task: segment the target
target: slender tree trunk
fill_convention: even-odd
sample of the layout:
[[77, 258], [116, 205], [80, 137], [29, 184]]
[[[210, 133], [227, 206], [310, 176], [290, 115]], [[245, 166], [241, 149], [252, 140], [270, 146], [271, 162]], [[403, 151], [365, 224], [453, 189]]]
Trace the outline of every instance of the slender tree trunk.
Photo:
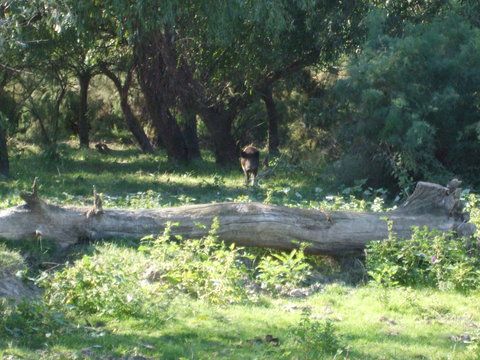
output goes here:
[[154, 151], [153, 147], [143, 129], [133, 113], [133, 112], [128, 101], [128, 94], [122, 94], [120, 99], [122, 111], [126, 122], [127, 126], [135, 138], [141, 149], [145, 153], [153, 153]]
[[120, 78], [112, 71], [105, 66], [102, 66], [102, 72], [111, 79], [118, 91], [120, 98], [121, 107], [127, 127], [135, 138], [141, 149], [145, 153], [153, 153], [154, 149], [150, 141], [144, 131], [141, 125], [135, 116], [128, 100], [128, 95], [130, 87], [133, 68], [128, 70], [126, 79], [124, 84], [122, 85]]
[[80, 146], [89, 148], [89, 123], [87, 114], [88, 108], [88, 90], [90, 82], [92, 76], [90, 72], [87, 71], [79, 74], [78, 77], [80, 89], [80, 101], [79, 112], [78, 125]]
[[182, 112], [184, 122], [183, 125], [183, 133], [188, 151], [189, 157], [191, 159], [196, 159], [201, 158], [201, 156], [198, 139], [197, 127], [196, 114], [191, 111], [186, 110]]
[[168, 75], [165, 62], [161, 55], [162, 41], [162, 34], [154, 34], [142, 38], [141, 42], [138, 43], [136, 49], [138, 80], [153, 124], [162, 140], [169, 158], [179, 161], [188, 161], [188, 151], [180, 127], [170, 112], [169, 107], [175, 104], [172, 88], [171, 80]]
[[9, 166], [8, 151], [6, 139], [6, 134], [4, 129], [1, 123], [0, 124], [0, 175], [7, 177], [9, 176]]
[[276, 107], [273, 97], [272, 86], [266, 86], [262, 93], [262, 99], [265, 105], [267, 111], [268, 121], [268, 152], [270, 155], [274, 155], [278, 153], [279, 142], [278, 125], [280, 118], [279, 114]]

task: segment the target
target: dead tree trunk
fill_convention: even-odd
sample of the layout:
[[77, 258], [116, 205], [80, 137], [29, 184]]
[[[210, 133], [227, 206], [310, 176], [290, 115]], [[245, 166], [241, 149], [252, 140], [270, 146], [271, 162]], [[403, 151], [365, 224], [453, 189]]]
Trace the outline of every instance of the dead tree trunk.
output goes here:
[[95, 195], [95, 207], [90, 209], [74, 207], [60, 207], [46, 204], [37, 196], [36, 185], [31, 193], [22, 194], [25, 205], [7, 209], [0, 211], [0, 237], [12, 240], [23, 240], [41, 236], [56, 241], [62, 248], [75, 243], [80, 239], [100, 240], [110, 238], [139, 238], [152, 234], [161, 234], [167, 222], [179, 222], [179, 226], [173, 229], [173, 234], [180, 234], [187, 238], [197, 238], [205, 235], [207, 230], [197, 227], [198, 222], [209, 225], [214, 217], [218, 217], [220, 222], [219, 236], [222, 240], [244, 246], [252, 246], [282, 249], [291, 249], [297, 246], [294, 240], [311, 244], [307, 250], [311, 253], [341, 255], [361, 252], [369, 241], [387, 239], [387, 224], [384, 217], [388, 217], [394, 224], [394, 231], [402, 238], [409, 237], [412, 226], [426, 226], [444, 231], [454, 230], [463, 235], [472, 235], [476, 227], [468, 223], [459, 199], [459, 189], [453, 189], [430, 183], [419, 182], [415, 191], [402, 207], [388, 213], [327, 212], [266, 205], [258, 203], [223, 203], [196, 205], [150, 210], [136, 210], [102, 209], [100, 199]]

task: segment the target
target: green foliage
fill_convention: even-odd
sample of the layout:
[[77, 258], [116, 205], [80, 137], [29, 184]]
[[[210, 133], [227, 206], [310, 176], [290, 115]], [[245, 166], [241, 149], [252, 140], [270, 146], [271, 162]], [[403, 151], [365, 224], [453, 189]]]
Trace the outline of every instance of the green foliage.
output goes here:
[[218, 220], [215, 220], [207, 236], [201, 239], [184, 241], [178, 238], [171, 238], [172, 224], [167, 224], [164, 235], [157, 238], [144, 238], [138, 252], [134, 249], [107, 245], [97, 246], [95, 254], [85, 256], [73, 264], [51, 275], [44, 274], [38, 281], [45, 289], [45, 297], [48, 304], [59, 309], [67, 309], [75, 313], [86, 314], [103, 314], [111, 316], [142, 316], [150, 313], [160, 305], [165, 305], [171, 295], [180, 292], [214, 303], [220, 304], [237, 302], [246, 298], [244, 283], [248, 274], [240, 260], [239, 250], [232, 245], [228, 247], [217, 239]]
[[246, 299], [245, 283], [248, 273], [241, 260], [240, 249], [232, 245], [228, 246], [218, 239], [217, 232], [219, 228], [219, 220], [215, 218], [212, 223], [208, 235], [200, 239], [184, 241], [180, 238], [171, 236], [172, 228], [179, 225], [168, 223], [163, 235], [154, 240], [150, 239], [145, 240], [141, 250], [149, 254], [154, 267], [160, 275], [160, 282], [169, 288], [181, 291], [194, 297], [218, 304], [233, 303]]
[[442, 289], [454, 289], [464, 291], [476, 289], [480, 287], [480, 273], [479, 269], [480, 259], [478, 249], [472, 245], [471, 239], [457, 237], [451, 233], [446, 233], [426, 228], [415, 227], [409, 240], [399, 240], [392, 230], [392, 223], [389, 221], [389, 238], [383, 241], [372, 242], [367, 246], [366, 255], [366, 266], [368, 273], [374, 282], [385, 287], [400, 285], [407, 286], [430, 286]]
[[371, 37], [360, 54], [351, 60], [347, 77], [339, 82], [337, 87], [338, 95], [342, 100], [341, 108], [352, 120], [347, 122], [342, 133], [342, 141], [348, 154], [364, 154], [369, 159], [381, 159], [390, 173], [383, 174], [386, 181], [392, 174], [400, 188], [409, 186], [412, 180], [430, 180], [443, 183], [454, 173], [473, 183], [478, 183], [478, 164], [476, 160], [480, 151], [477, 113], [479, 109], [475, 94], [480, 82], [480, 41], [480, 29], [471, 27], [468, 22], [451, 12], [428, 23], [407, 26], [402, 37], [380, 34]]
[[23, 346], [29, 346], [36, 348], [43, 346], [45, 343], [53, 341], [57, 339], [59, 335], [64, 334], [68, 331], [68, 325], [62, 316], [48, 308], [45, 304], [37, 300], [24, 300], [18, 303], [9, 303], [5, 298], [0, 298], [0, 338], [7, 339]]
[[325, 355], [332, 355], [340, 352], [341, 342], [337, 332], [337, 328], [331, 319], [319, 320], [313, 319], [310, 310], [304, 310], [299, 323], [291, 332], [293, 343], [293, 349], [289, 349], [285, 354], [286, 358], [303, 359], [317, 359], [324, 358]]
[[[95, 255], [86, 255], [71, 266], [66, 267], [62, 270], [50, 275], [46, 274], [37, 281], [45, 290], [45, 297], [47, 304], [60, 309], [66, 308], [76, 313], [85, 314], [102, 314], [119, 316], [144, 314], [148, 312], [146, 300], [151, 299], [153, 295], [148, 293], [148, 289], [140, 284], [142, 273], [145, 269], [145, 257], [131, 249], [118, 247], [111, 245], [98, 246]], [[161, 293], [157, 297], [161, 299]]]
[[264, 288], [274, 292], [283, 287], [291, 288], [303, 285], [311, 273], [312, 267], [309, 263], [304, 251], [308, 246], [308, 244], [302, 243], [297, 250], [296, 248], [290, 252], [280, 252], [272, 253], [261, 258], [257, 267], [258, 273], [257, 278], [261, 283]]

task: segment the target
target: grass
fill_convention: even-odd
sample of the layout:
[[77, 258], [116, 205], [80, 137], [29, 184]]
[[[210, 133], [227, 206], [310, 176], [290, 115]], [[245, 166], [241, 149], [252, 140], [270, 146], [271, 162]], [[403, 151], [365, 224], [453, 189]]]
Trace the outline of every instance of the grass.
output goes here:
[[[36, 304], [16, 305], [0, 300], [0, 358], [53, 359], [131, 359], [138, 355], [150, 359], [444, 359], [479, 359], [480, 307], [478, 292], [464, 293], [431, 289], [397, 287], [385, 288], [365, 284], [358, 268], [352, 267], [359, 262], [343, 261], [348, 265], [344, 266], [333, 260], [320, 260], [315, 263], [316, 269], [328, 280], [316, 294], [301, 299], [280, 297], [262, 293], [257, 300], [221, 305], [179, 294], [165, 301], [153, 302], [151, 312], [131, 315], [81, 314], [47, 304], [45, 296]], [[373, 199], [355, 200], [348, 195], [360, 189], [350, 189], [341, 196], [326, 197], [327, 193], [315, 176], [307, 176], [299, 168], [280, 162], [275, 177], [266, 179], [255, 189], [245, 187], [240, 169], [235, 165], [228, 169], [218, 169], [207, 152], [202, 160], [188, 165], [177, 165], [167, 162], [163, 154], [144, 155], [131, 148], [113, 145], [111, 155], [102, 155], [93, 150], [75, 150], [69, 143], [61, 146], [61, 160], [56, 162], [45, 160], [38, 148], [18, 143], [12, 153], [11, 171], [13, 179], [0, 182], [0, 209], [21, 203], [18, 191], [29, 189], [34, 176], [38, 176], [41, 182], [40, 195], [49, 201], [65, 204], [90, 204], [93, 184], [102, 193], [106, 207], [121, 207], [142, 208], [220, 201], [257, 201], [311, 208], [327, 207], [360, 210], [383, 209], [377, 198], [375, 207]], [[4, 242], [0, 247], [0, 268], [11, 268], [22, 262], [16, 250], [22, 253], [30, 267], [28, 275], [34, 278], [46, 269], [53, 273], [68, 267], [85, 254], [95, 254], [98, 245], [81, 245], [65, 257], [47, 240], [20, 245]], [[139, 245], [137, 240], [122, 242], [123, 251], [135, 251]], [[113, 246], [102, 246], [105, 256], [117, 256]], [[327, 338], [337, 351], [329, 351], [322, 338]], [[267, 339], [267, 334], [279, 339], [278, 345]], [[342, 280], [354, 279], [358, 280], [347, 286]], [[68, 264], [52, 267], [52, 262], [62, 264], [68, 259]]]
[[[0, 356], [12, 355], [27, 358], [81, 358], [83, 354], [90, 358], [118, 357], [139, 355], [149, 358], [174, 359], [184, 358], [191, 359], [246, 359], [303, 358], [295, 346], [291, 330], [299, 324], [303, 308], [309, 308], [314, 319], [331, 319], [337, 331], [341, 353], [337, 358], [364, 359], [472, 359], [479, 355], [470, 348], [467, 340], [478, 336], [478, 324], [480, 320], [480, 308], [477, 294], [466, 295], [426, 290], [391, 289], [387, 292], [388, 302], [384, 297], [384, 290], [369, 287], [353, 288], [334, 286], [305, 300], [269, 299], [261, 306], [239, 305], [219, 307], [185, 298], [175, 300], [168, 317], [156, 318], [107, 318], [75, 319], [78, 323], [70, 324], [76, 328], [67, 331], [54, 341], [35, 349], [25, 346], [13, 346], [4, 340], [0, 340]], [[263, 340], [269, 334], [279, 338], [279, 347]], [[333, 358], [333, 354], [324, 358]]]

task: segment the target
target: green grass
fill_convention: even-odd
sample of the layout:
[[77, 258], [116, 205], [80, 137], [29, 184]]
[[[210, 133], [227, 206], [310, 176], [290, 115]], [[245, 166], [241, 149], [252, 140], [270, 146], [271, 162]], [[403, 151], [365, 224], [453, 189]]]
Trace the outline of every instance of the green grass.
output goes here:
[[[11, 153], [11, 179], [7, 181], [0, 179], [0, 209], [22, 203], [18, 193], [30, 189], [34, 178], [38, 177], [40, 181], [40, 194], [43, 198], [55, 203], [75, 205], [85, 205], [93, 203], [92, 190], [94, 185], [99, 193], [103, 193], [104, 207], [117, 207], [148, 208], [188, 204], [227, 201], [256, 201], [311, 208], [325, 207], [338, 208], [342, 207], [354, 210], [361, 210], [373, 204], [360, 200], [353, 202], [346, 202], [338, 197], [325, 201], [327, 185], [323, 186], [320, 182], [320, 172], [302, 169], [298, 166], [289, 164], [281, 159], [274, 169], [274, 176], [260, 180], [260, 186], [253, 188], [244, 186], [244, 178], [238, 162], [227, 168], [221, 168], [216, 165], [212, 154], [205, 152], [202, 160], [195, 161], [187, 165], [168, 162], [163, 152], [147, 155], [134, 148], [113, 144], [111, 153], [107, 155], [101, 154], [93, 149], [77, 149], [70, 143], [60, 144], [60, 160], [50, 160], [44, 157], [38, 147], [18, 143]], [[352, 190], [363, 191], [363, 189], [347, 189], [349, 195]], [[372, 200], [375, 194], [370, 194]]]
[[[130, 318], [118, 319], [106, 318], [74, 319], [70, 330], [66, 331], [54, 341], [35, 349], [25, 346], [13, 346], [4, 340], [0, 340], [0, 356], [15, 355], [27, 358], [74, 358], [81, 357], [82, 352], [91, 354], [92, 358], [141, 355], [150, 358], [175, 359], [181, 358], [196, 359], [249, 359], [302, 358], [294, 344], [291, 330], [298, 326], [303, 309], [308, 307], [314, 319], [330, 319], [334, 324], [342, 353], [338, 358], [371, 359], [476, 359], [480, 354], [466, 344], [466, 335], [471, 337], [478, 336], [478, 324], [480, 320], [480, 307], [477, 294], [466, 295], [428, 290], [391, 289], [386, 291], [370, 287], [356, 288], [335, 286], [305, 300], [270, 299], [261, 305], [236, 305], [219, 307], [184, 298], [176, 299], [168, 315], [158, 318]], [[278, 337], [280, 344], [276, 346], [261, 340], [268, 334]], [[86, 320], [90, 323], [98, 327], [86, 325]]]
[[[334, 283], [323, 285], [322, 291], [303, 299], [278, 297], [263, 293], [254, 301], [245, 301], [224, 305], [217, 305], [182, 294], [147, 302], [153, 307], [151, 311], [130, 315], [84, 314], [48, 304], [45, 296], [36, 303], [17, 305], [0, 301], [0, 358], [53, 359], [127, 359], [137, 355], [152, 359], [456, 359], [480, 359], [480, 313], [479, 292], [464, 293], [431, 289], [389, 288], [374, 287], [363, 283], [362, 267], [351, 261], [344, 261], [345, 267], [330, 259], [318, 259], [314, 269]], [[19, 192], [30, 188], [33, 177], [38, 176], [41, 182], [40, 195], [49, 201], [64, 204], [90, 205], [93, 184], [103, 195], [105, 206], [140, 208], [220, 201], [258, 201], [310, 208], [327, 207], [331, 209], [372, 210], [384, 208], [381, 202], [373, 203], [374, 194], [364, 201], [349, 197], [352, 192], [361, 193], [364, 189], [349, 189], [341, 196], [325, 199], [328, 194], [316, 176], [308, 176], [297, 167], [280, 162], [274, 177], [263, 180], [258, 188], [245, 188], [238, 163], [227, 169], [218, 169], [209, 153], [205, 153], [203, 160], [188, 165], [178, 165], [167, 162], [164, 154], [144, 155], [135, 149], [114, 145], [111, 155], [102, 155], [93, 150], [76, 150], [66, 143], [61, 148], [61, 160], [56, 162], [46, 161], [36, 147], [18, 144], [12, 153], [12, 180], [0, 182], [0, 209], [21, 203]], [[16, 250], [25, 257], [30, 268], [28, 275], [34, 277], [49, 268], [51, 273], [68, 267], [85, 254], [95, 254], [96, 244], [77, 246], [70, 255], [59, 254], [53, 243], [36, 241], [19, 245], [6, 242], [0, 246], [0, 268], [11, 268], [22, 262]], [[314, 336], [328, 323], [334, 325], [329, 335], [335, 342], [338, 353], [326, 351], [321, 338]], [[139, 247], [138, 239], [122, 242], [122, 252], [135, 251]], [[102, 246], [105, 256], [117, 257], [114, 246]], [[266, 335], [280, 338], [278, 346], [265, 340]], [[345, 285], [341, 280], [350, 280], [355, 285]]]

